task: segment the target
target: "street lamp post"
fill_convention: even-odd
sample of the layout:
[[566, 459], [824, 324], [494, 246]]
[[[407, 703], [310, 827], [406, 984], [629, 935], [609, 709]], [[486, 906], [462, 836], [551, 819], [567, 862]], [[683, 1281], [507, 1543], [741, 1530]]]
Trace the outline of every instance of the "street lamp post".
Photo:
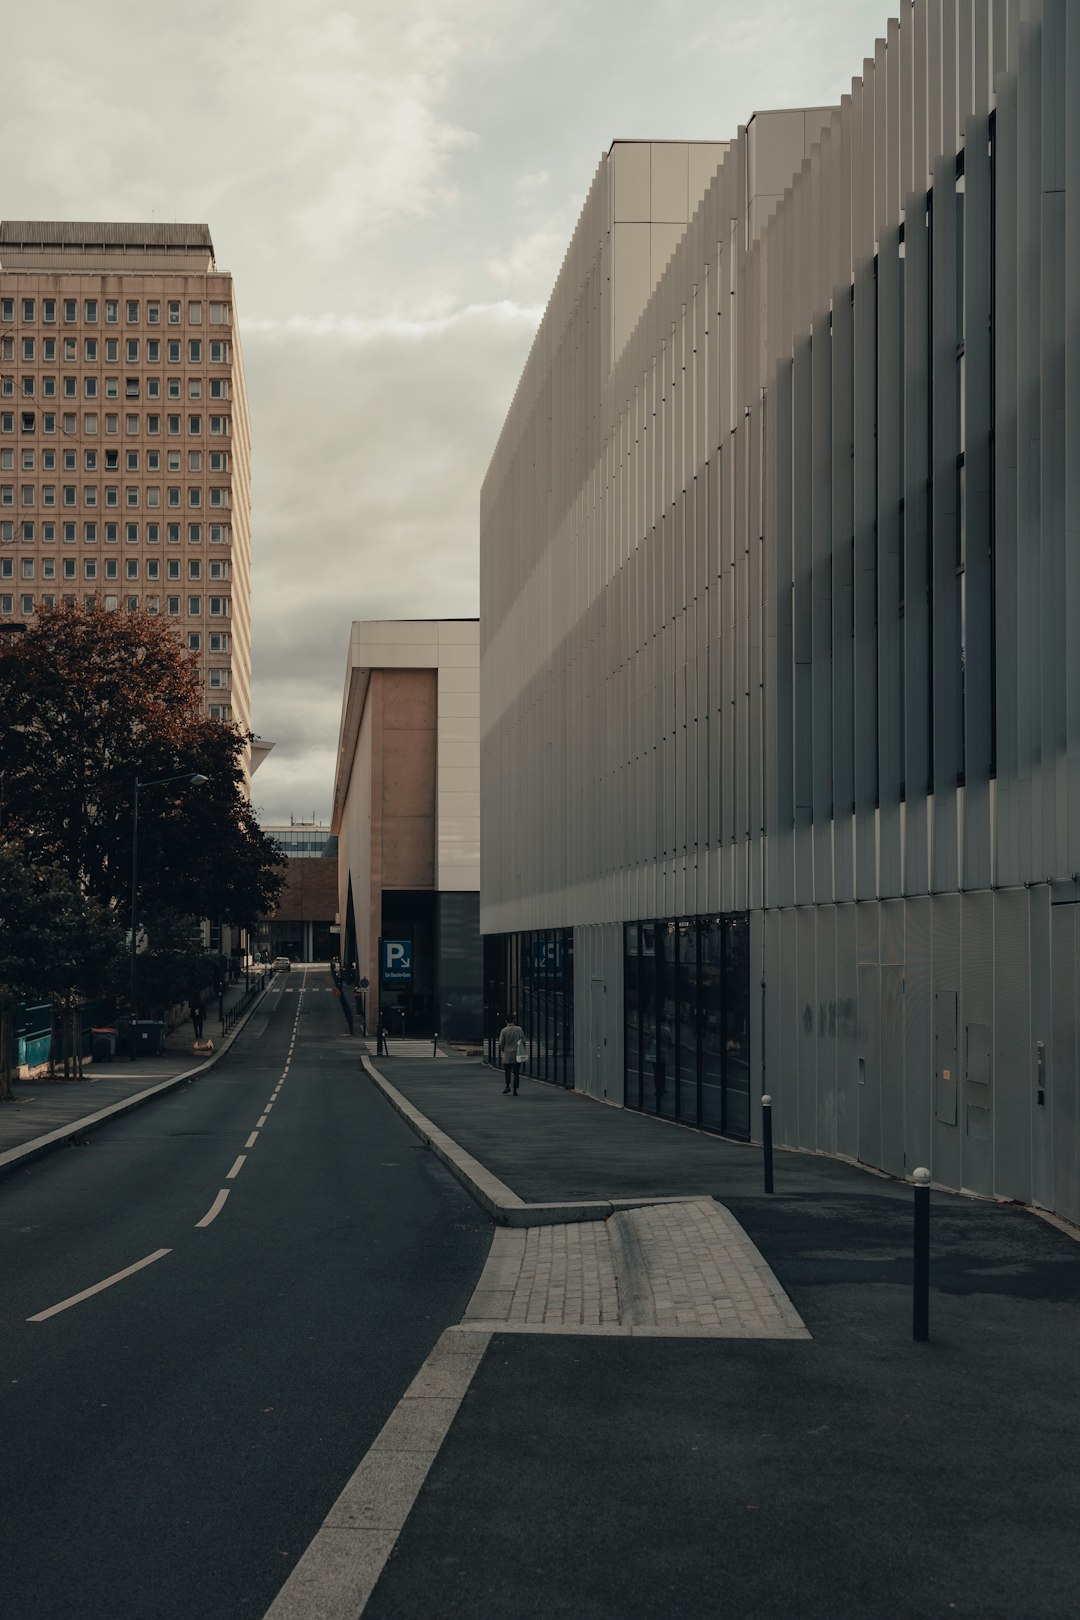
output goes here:
[[210, 778], [200, 773], [180, 773], [170, 777], [141, 782], [136, 778], [134, 782], [133, 809], [131, 905], [130, 968], [130, 1014], [131, 1030], [129, 1044], [129, 1059], [133, 1061], [135, 1054], [135, 1027], [138, 1021], [138, 956], [137, 945], [138, 923], [138, 826], [140, 789], [181, 781], [197, 786], [206, 783]]

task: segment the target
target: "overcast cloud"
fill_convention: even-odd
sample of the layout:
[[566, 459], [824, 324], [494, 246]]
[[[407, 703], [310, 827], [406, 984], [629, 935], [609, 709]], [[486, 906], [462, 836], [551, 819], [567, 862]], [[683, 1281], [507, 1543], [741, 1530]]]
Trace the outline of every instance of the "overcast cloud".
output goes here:
[[2, 216], [18, 218], [206, 221], [220, 266], [234, 273], [254, 439], [254, 729], [277, 746], [253, 782], [253, 798], [265, 821], [328, 814], [349, 622], [354, 618], [476, 614], [478, 597], [477, 535], [479, 487], [541, 313], [601, 154], [615, 137], [725, 139], [758, 107], [830, 103], [847, 90], [895, 7], [878, 0], [675, 0], [659, 6], [619, 0], [527, 5], [515, 0], [164, 0], [39, 0], [6, 16]]

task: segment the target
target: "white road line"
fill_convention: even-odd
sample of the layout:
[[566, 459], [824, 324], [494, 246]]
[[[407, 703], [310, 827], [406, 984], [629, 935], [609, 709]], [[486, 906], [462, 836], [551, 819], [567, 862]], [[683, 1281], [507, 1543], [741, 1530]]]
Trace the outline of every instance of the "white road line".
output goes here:
[[234, 1179], [245, 1161], [246, 1155], [243, 1154], [238, 1156], [229, 1172], [227, 1174], [226, 1179]]
[[196, 1228], [204, 1228], [209, 1226], [222, 1209], [231, 1189], [222, 1189], [217, 1195], [212, 1205], [203, 1218], [196, 1223]]
[[450, 1328], [441, 1338], [355, 1471], [263, 1619], [288, 1620], [317, 1615], [323, 1620], [355, 1620], [362, 1614], [488, 1346], [490, 1335], [478, 1333], [476, 1345], [464, 1334]]
[[264, 1113], [257, 1122], [257, 1129], [262, 1127], [266, 1123], [267, 1115]]
[[108, 1277], [102, 1281], [27, 1319], [30, 1323], [43, 1321], [73, 1306], [137, 1272], [170, 1253], [171, 1249], [163, 1248], [152, 1253], [138, 1262]]
[[258, 1137], [258, 1131], [256, 1128], [249, 1136], [245, 1144], [245, 1148], [249, 1150], [255, 1145]]

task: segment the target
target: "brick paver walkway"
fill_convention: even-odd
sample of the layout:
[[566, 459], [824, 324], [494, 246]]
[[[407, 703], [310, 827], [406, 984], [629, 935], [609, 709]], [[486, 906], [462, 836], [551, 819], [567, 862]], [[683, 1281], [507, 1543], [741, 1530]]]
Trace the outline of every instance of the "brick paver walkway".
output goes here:
[[762, 1256], [730, 1212], [712, 1200], [700, 1197], [621, 1211], [607, 1220], [497, 1229], [489, 1259], [464, 1319], [466, 1327], [501, 1331], [774, 1338], [809, 1338], [805, 1325]]

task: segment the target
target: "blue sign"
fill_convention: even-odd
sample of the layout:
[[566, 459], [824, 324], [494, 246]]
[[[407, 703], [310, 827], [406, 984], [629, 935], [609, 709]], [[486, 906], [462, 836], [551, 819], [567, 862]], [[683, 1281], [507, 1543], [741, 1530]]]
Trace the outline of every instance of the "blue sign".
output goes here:
[[532, 969], [534, 978], [550, 978], [561, 979], [563, 971], [563, 946], [561, 940], [548, 941], [532, 940]]
[[381, 965], [381, 978], [383, 985], [411, 985], [413, 977], [412, 956], [414, 943], [410, 940], [395, 940], [383, 939], [380, 943]]

